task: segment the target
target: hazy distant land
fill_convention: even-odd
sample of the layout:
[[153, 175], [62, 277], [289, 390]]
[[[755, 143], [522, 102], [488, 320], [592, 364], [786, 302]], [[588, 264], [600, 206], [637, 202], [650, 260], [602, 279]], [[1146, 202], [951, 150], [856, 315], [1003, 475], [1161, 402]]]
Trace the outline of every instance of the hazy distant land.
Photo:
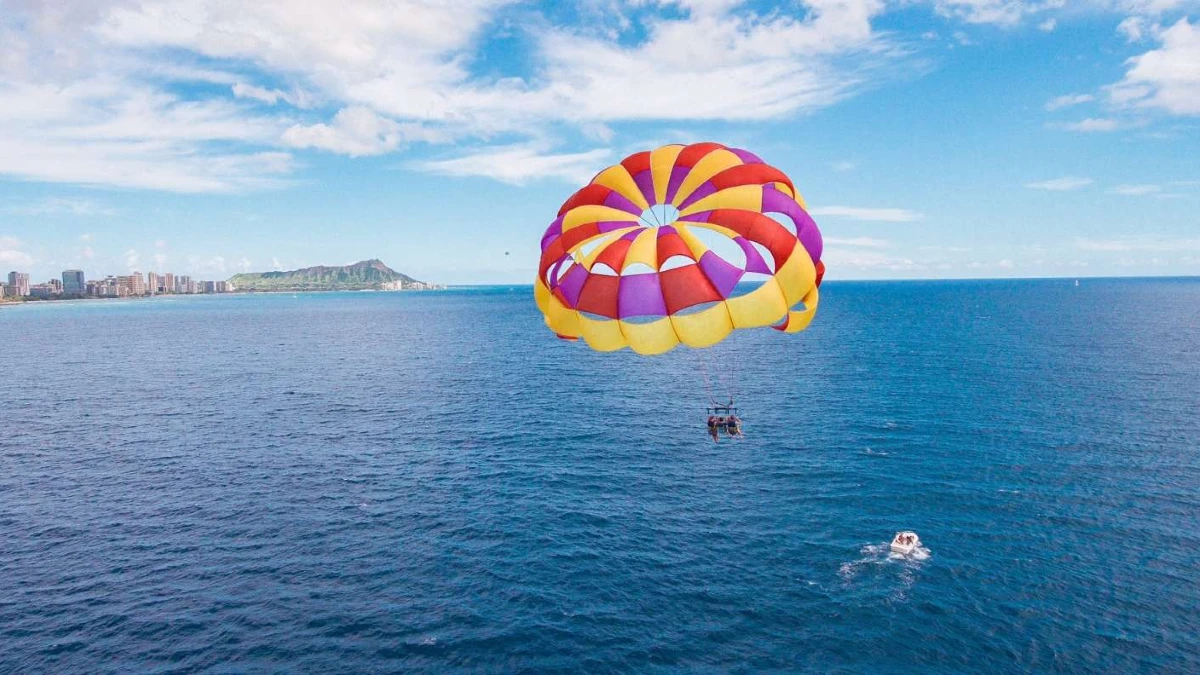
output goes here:
[[390, 290], [426, 289], [433, 286], [392, 269], [378, 259], [372, 259], [345, 266], [318, 266], [288, 271], [236, 274], [228, 280], [237, 292], [256, 291], [298, 292], [305, 291]]

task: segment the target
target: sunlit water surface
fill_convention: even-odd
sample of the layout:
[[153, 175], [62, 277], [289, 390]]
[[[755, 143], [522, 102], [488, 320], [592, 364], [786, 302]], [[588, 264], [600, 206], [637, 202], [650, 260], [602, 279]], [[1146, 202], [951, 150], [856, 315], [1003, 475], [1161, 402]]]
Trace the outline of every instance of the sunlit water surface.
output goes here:
[[[1200, 280], [827, 283], [814, 327], [794, 337], [767, 330], [742, 332], [704, 357], [685, 349], [657, 358], [598, 353], [554, 338], [542, 324], [527, 288], [437, 292], [234, 296], [40, 304], [0, 310], [0, 672], [768, 672], [1200, 672]], [[737, 394], [748, 438], [713, 444], [704, 431], [708, 389]], [[917, 530], [928, 552], [922, 560], [889, 557], [886, 542], [900, 529]]]

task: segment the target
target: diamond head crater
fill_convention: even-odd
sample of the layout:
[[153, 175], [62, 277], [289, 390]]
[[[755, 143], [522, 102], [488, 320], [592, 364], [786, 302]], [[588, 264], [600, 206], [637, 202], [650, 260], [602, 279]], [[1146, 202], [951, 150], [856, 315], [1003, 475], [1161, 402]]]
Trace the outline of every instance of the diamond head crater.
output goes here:
[[437, 285], [419, 281], [405, 274], [395, 271], [377, 258], [342, 266], [318, 266], [288, 271], [274, 271], [258, 273], [243, 273], [235, 275], [227, 281], [239, 292], [281, 292], [389, 290], [423, 290], [443, 287]]

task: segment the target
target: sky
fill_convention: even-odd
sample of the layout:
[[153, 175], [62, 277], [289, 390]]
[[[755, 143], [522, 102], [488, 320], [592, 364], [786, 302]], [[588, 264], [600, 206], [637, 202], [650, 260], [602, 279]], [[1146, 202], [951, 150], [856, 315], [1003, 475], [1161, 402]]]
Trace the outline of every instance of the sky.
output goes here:
[[152, 270], [220, 280], [240, 271], [264, 271], [380, 258], [399, 271], [436, 283], [533, 283], [542, 234], [564, 200], [600, 170], [630, 154], [669, 143], [712, 141], [749, 149], [793, 178], [822, 231], [829, 279], [1200, 275], [1200, 0], [580, 0], [576, 2], [285, 0], [0, 0], [0, 271], [30, 271], [35, 283], [81, 267], [90, 277]]

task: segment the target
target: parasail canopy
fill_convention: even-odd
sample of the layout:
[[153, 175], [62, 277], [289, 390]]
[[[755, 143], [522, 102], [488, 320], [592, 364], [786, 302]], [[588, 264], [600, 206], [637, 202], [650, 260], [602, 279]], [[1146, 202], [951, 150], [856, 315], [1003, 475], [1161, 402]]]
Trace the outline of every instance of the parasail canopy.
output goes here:
[[549, 327], [563, 339], [582, 339], [595, 350], [610, 351], [628, 347], [641, 354], [660, 354], [682, 344], [695, 348], [709, 347], [725, 339], [733, 330], [771, 326], [785, 332], [798, 332], [809, 325], [818, 306], [818, 289], [823, 272], [821, 234], [789, 177], [751, 153], [712, 142], [689, 145], [670, 145], [632, 155], [600, 172], [565, 202], [543, 237], [534, 297]]

